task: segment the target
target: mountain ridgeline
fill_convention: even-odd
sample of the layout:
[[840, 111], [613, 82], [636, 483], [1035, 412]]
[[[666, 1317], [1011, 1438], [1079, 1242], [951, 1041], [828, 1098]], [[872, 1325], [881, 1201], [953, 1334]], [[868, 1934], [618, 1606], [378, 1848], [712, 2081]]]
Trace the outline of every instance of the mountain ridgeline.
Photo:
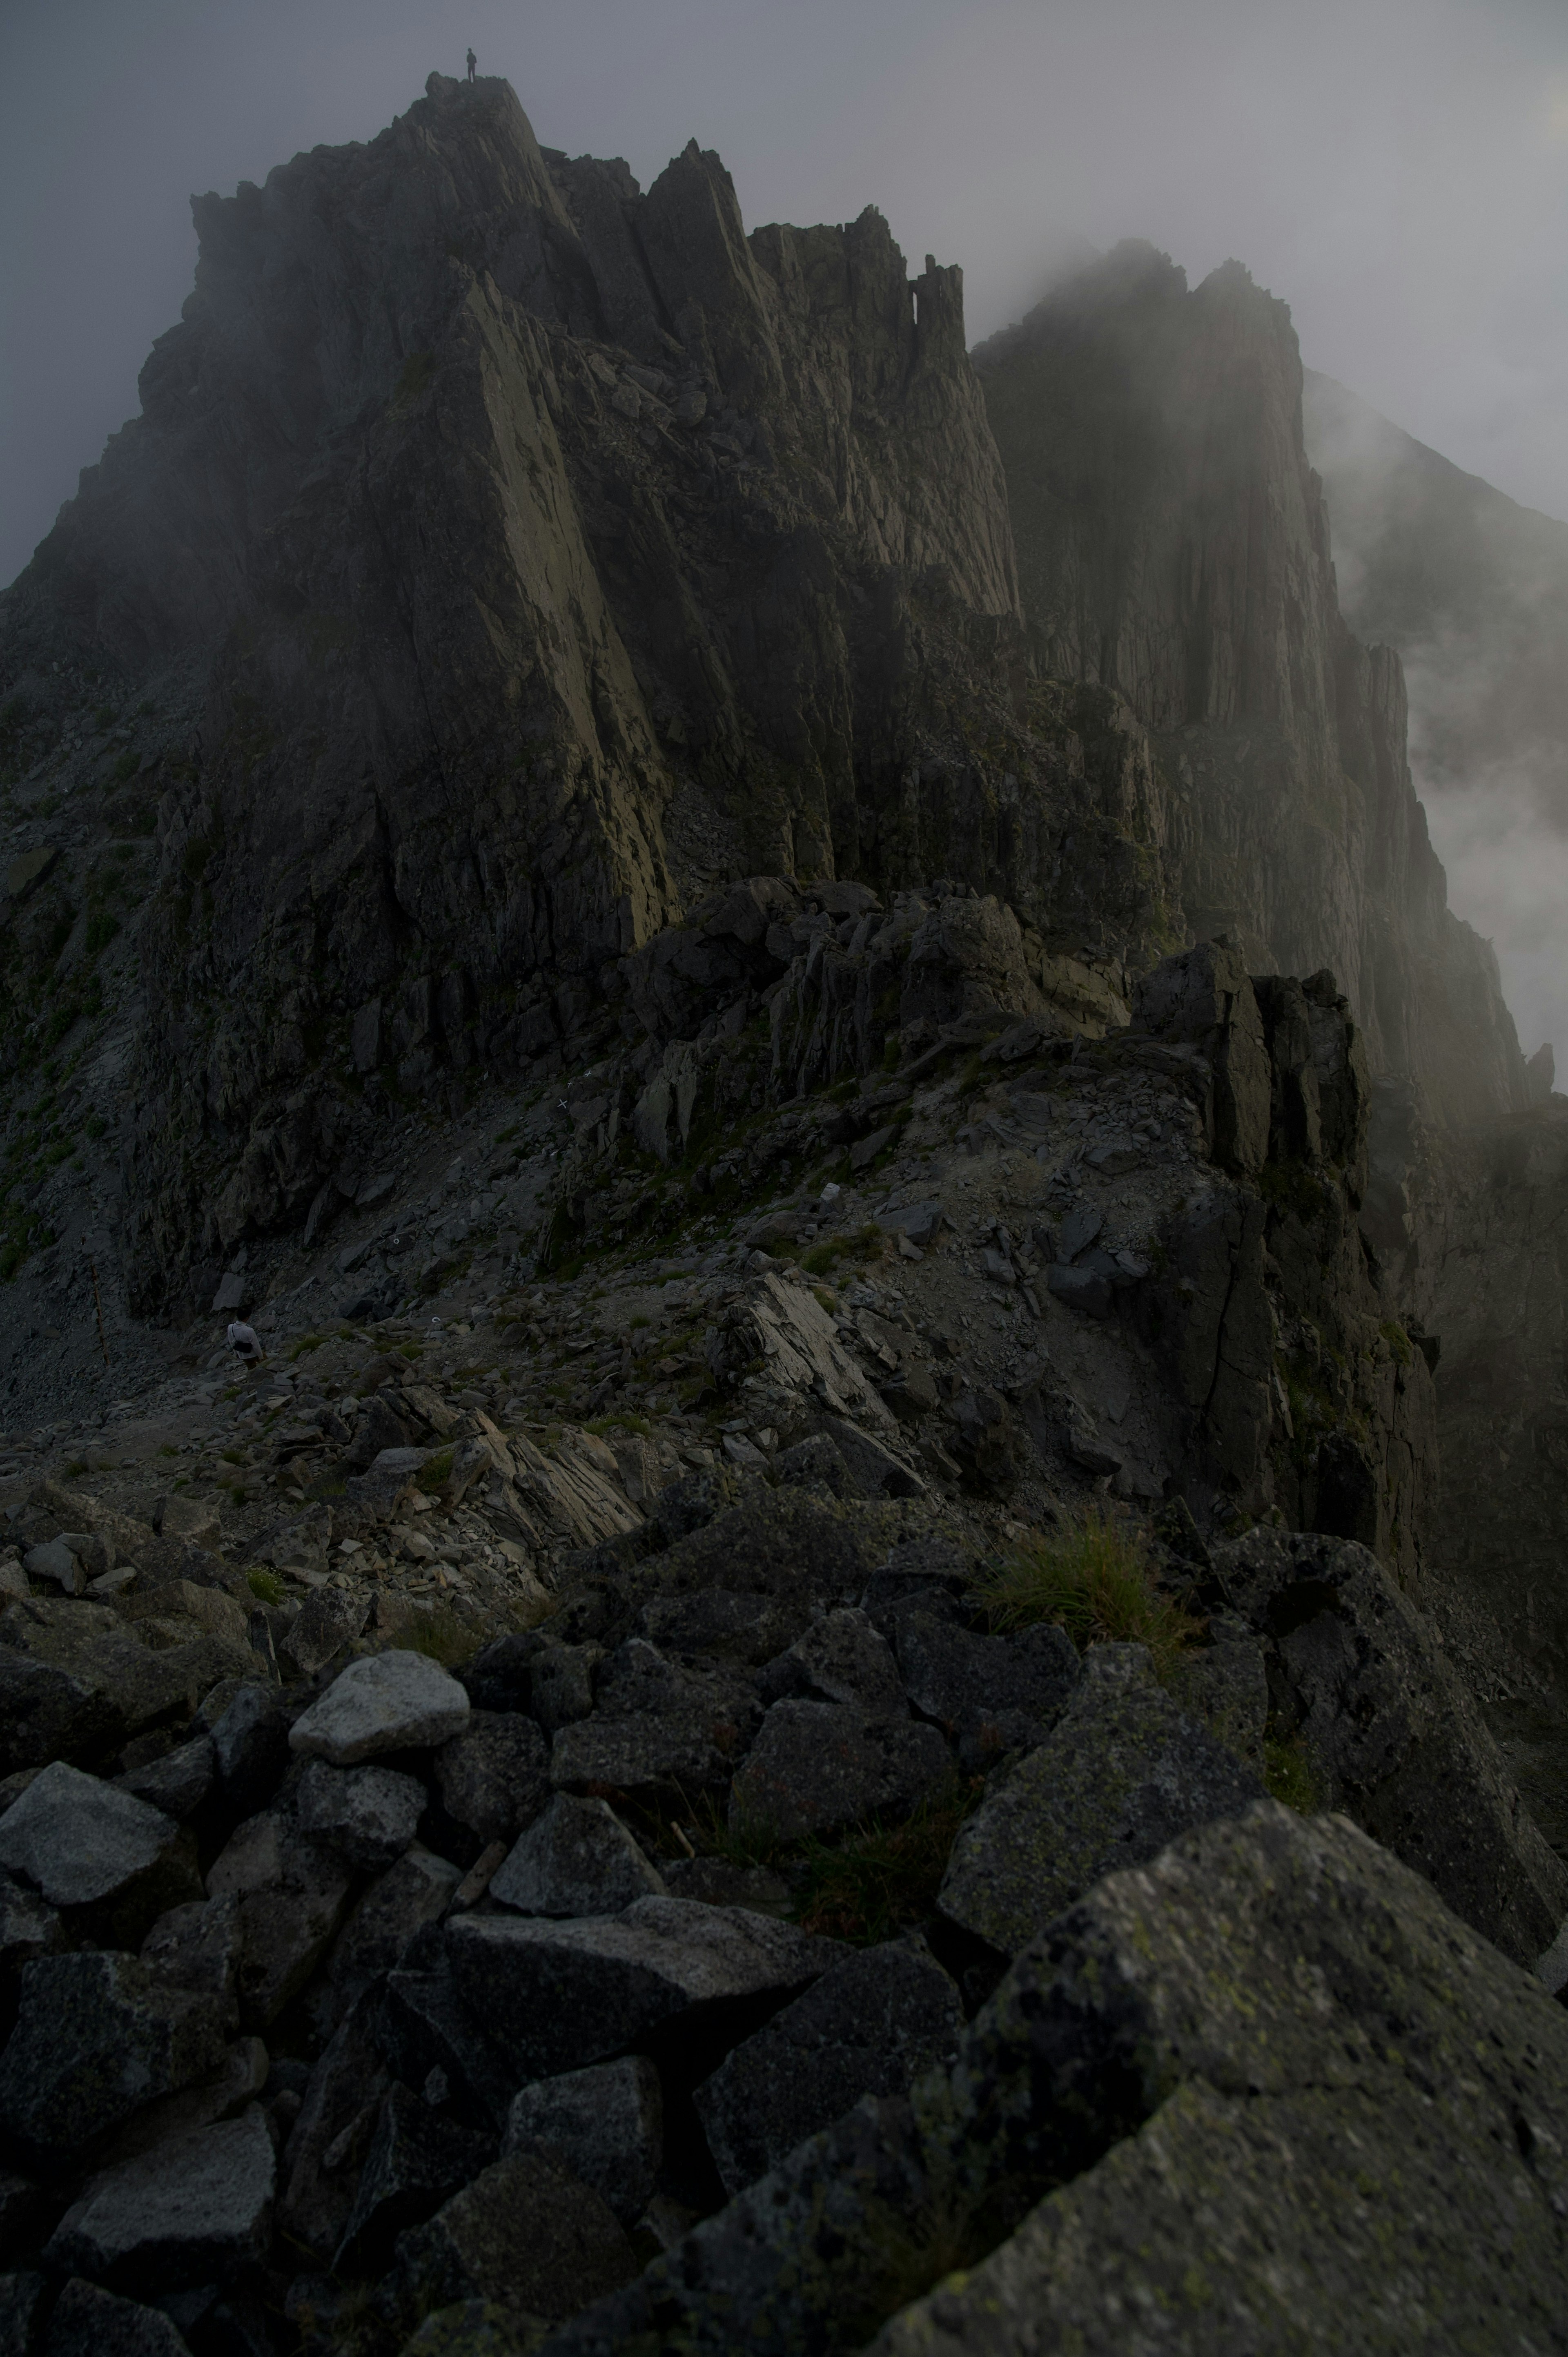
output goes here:
[[[887, 890], [940, 875], [1010, 901], [1047, 950], [1101, 962], [1115, 987], [1182, 940], [1229, 932], [1257, 968], [1336, 973], [1361, 1022], [1374, 1070], [1412, 1078], [1437, 1120], [1473, 1120], [1523, 1102], [1520, 1061], [1488, 950], [1451, 915], [1407, 771], [1399, 662], [1353, 641], [1337, 613], [1322, 501], [1302, 450], [1300, 366], [1287, 313], [1230, 264], [1196, 291], [1148, 249], [1122, 249], [968, 361], [959, 271], [930, 263], [914, 285], [877, 212], [843, 228], [744, 230], [728, 173], [693, 143], [643, 195], [622, 165], [543, 152], [508, 84], [431, 78], [427, 95], [371, 144], [303, 155], [228, 199], [199, 199], [196, 291], [142, 373], [143, 414], [115, 437], [5, 600], [0, 657], [13, 689], [37, 694], [61, 641], [134, 682], [180, 679], [202, 717], [158, 778], [158, 891], [145, 941], [129, 1138], [132, 1290], [150, 1306], [193, 1259], [301, 1220], [367, 1105], [589, 1053], [618, 1032], [622, 960], [728, 874], [854, 877]], [[13, 975], [11, 1051], [36, 1013]]]

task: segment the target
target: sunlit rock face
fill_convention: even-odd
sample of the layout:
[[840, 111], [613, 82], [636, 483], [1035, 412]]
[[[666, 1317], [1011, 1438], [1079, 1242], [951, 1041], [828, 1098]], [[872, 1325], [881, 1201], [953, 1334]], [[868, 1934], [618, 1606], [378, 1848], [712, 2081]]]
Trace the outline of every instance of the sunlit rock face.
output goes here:
[[1406, 763], [1406, 699], [1398, 656], [1353, 640], [1339, 615], [1324, 499], [1302, 442], [1302, 369], [1288, 309], [1229, 263], [1192, 291], [1180, 270], [1149, 246], [1130, 242], [1063, 286], [975, 356], [1006, 472], [1022, 590], [1036, 659], [1047, 673], [1097, 680], [1122, 695], [1147, 730], [1176, 804], [1174, 890], [1197, 937], [1223, 931], [1286, 973], [1332, 967], [1363, 1023], [1374, 1070], [1414, 1076], [1439, 1121], [1472, 1121], [1524, 1103], [1521, 1062], [1490, 949], [1453, 916]]

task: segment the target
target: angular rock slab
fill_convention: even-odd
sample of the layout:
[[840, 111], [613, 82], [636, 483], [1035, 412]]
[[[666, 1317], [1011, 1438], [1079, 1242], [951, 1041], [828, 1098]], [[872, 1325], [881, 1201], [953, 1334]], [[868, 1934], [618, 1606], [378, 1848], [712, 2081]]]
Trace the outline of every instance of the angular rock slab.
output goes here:
[[390, 1651], [352, 1661], [289, 1730], [289, 1744], [294, 1752], [323, 1758], [338, 1766], [352, 1766], [383, 1752], [438, 1747], [463, 1731], [471, 1709], [466, 1690], [425, 1654], [410, 1651]]
[[138, 1958], [118, 1953], [89, 1952], [31, 1962], [23, 1970], [17, 2024], [0, 2061], [0, 2118], [26, 2150], [48, 2158], [70, 2156], [154, 2099], [176, 2091], [220, 2066], [225, 2053], [221, 2008], [211, 1997], [161, 1986]]
[[368, 1765], [343, 1770], [321, 1759], [312, 1759], [304, 1771], [295, 1800], [300, 1831], [319, 1841], [354, 1867], [379, 1871], [392, 1865], [412, 1843], [426, 1803], [426, 1790], [417, 1778], [397, 1770]]
[[405, 2087], [393, 2084], [384, 2096], [333, 2267], [338, 2275], [380, 2273], [390, 2257], [397, 2234], [424, 2221], [496, 2158], [495, 2142], [436, 2115]]
[[558, 2160], [600, 2196], [624, 2225], [632, 2226], [642, 2216], [652, 2195], [662, 2153], [662, 2093], [657, 2068], [646, 2057], [636, 2055], [534, 2083], [518, 2092], [509, 2112], [502, 2156], [532, 2151]]
[[635, 2275], [636, 2260], [623, 2230], [600, 2197], [557, 2164], [533, 2154], [517, 2154], [483, 2171], [429, 2221], [403, 2236], [389, 2291], [393, 2301], [416, 2313], [469, 2299], [487, 2299], [551, 2320], [564, 2318]]
[[209, 1792], [217, 1767], [213, 1738], [203, 1732], [141, 1768], [128, 1770], [114, 1779], [114, 1786], [182, 1824], [194, 1815]]
[[952, 1771], [951, 1757], [943, 1737], [931, 1726], [905, 1720], [868, 1724], [862, 1711], [851, 1706], [787, 1698], [771, 1706], [756, 1743], [732, 1781], [728, 1814], [732, 1826], [762, 1824], [786, 1840], [840, 1831], [876, 1815], [906, 1815], [925, 1794], [940, 1787]]
[[1282, 1697], [1294, 1713], [1308, 1756], [1328, 1799], [1430, 1880], [1460, 1916], [1519, 1963], [1532, 1965], [1568, 1916], [1568, 1869], [1523, 1810], [1496, 1742], [1447, 1664], [1429, 1627], [1369, 1550], [1353, 1542], [1314, 1534], [1258, 1530], [1214, 1550], [1215, 1567], [1234, 1607], [1263, 1641]]
[[424, 1925], [441, 1918], [462, 1878], [460, 1868], [414, 1842], [396, 1862], [369, 1888], [348, 1918], [333, 1947], [328, 1968], [338, 2006], [344, 2012], [374, 1979], [395, 1967], [411, 1941]]
[[[58, 1760], [44, 1769], [0, 1820], [0, 1865], [27, 1878], [54, 1907], [91, 1905], [116, 1898], [165, 1864], [181, 1836], [177, 1824], [144, 1802]], [[175, 1880], [193, 1880], [193, 1876], [176, 1872]]]
[[[553, 2336], [547, 2357], [628, 2357], [647, 2345], [770, 2356], [869, 2343], [878, 2357], [1018, 2357], [1073, 2347], [1086, 2357], [1210, 2357], [1217, 2352], [1285, 2357], [1326, 2345], [1359, 2352], [1551, 2349], [1560, 2341], [1563, 2219], [1568, 2210], [1568, 2018], [1534, 1980], [1460, 1923], [1426, 1883], [1340, 1818], [1303, 1819], [1269, 1801], [1183, 1837], [1146, 1866], [1107, 1877], [1016, 1961], [965, 2036], [953, 2069], [918, 2084], [908, 2103], [870, 2098], [701, 2225], [633, 2285]], [[927, 2297], [909, 2302], [913, 2254], [934, 2279], [960, 2267]], [[934, 2242], [933, 2211], [953, 2225]]]
[[557, 1793], [544, 1812], [522, 1835], [489, 1881], [489, 1897], [521, 1914], [564, 1918], [616, 1915], [642, 1897], [664, 1893], [663, 1880], [627, 1828], [603, 1801]]
[[953, 2054], [965, 2024], [961, 2001], [953, 1981], [921, 1945], [903, 1941], [863, 1951], [837, 1964], [762, 2029], [733, 2050], [718, 2070], [695, 2091], [694, 2103], [725, 2189], [733, 2195], [779, 2164], [798, 2144], [827, 2126], [864, 2095], [901, 2095], [922, 2072]]
[[124, 2288], [166, 2289], [225, 2280], [246, 2264], [263, 2259], [269, 2245], [276, 2162], [263, 2112], [254, 2104], [242, 2116], [169, 2139], [96, 2179], [61, 2221], [46, 2249], [46, 2263]]
[[437, 1751], [435, 1765], [443, 1803], [450, 1816], [487, 1842], [511, 1838], [540, 1813], [550, 1795], [549, 1749], [538, 1722], [522, 1713], [474, 1708], [465, 1730]]
[[52, 2311], [41, 2357], [189, 2357], [188, 2343], [171, 2319], [160, 2310], [121, 2298], [80, 2276], [67, 2282]]
[[1026, 1756], [960, 1829], [939, 1895], [940, 1911], [1008, 1956], [1015, 1955], [1105, 1873], [1144, 1861], [1196, 1824], [1239, 1813], [1263, 1794], [1259, 1778], [1155, 1684], [1145, 1649], [1130, 1644], [1090, 1647], [1082, 1681], [1046, 1741]]
[[304, 1835], [291, 1818], [270, 1812], [242, 1823], [209, 1870], [207, 1884], [211, 1898], [233, 1897], [238, 1900], [241, 1921], [240, 1996], [243, 2016], [252, 2026], [263, 2029], [303, 1986], [338, 1925], [352, 1882], [351, 1870], [339, 1857]]
[[473, 2013], [523, 2081], [550, 2076], [610, 2057], [678, 2014], [722, 2000], [791, 1992], [810, 1984], [843, 1953], [835, 1944], [748, 1910], [652, 1896], [639, 1900], [618, 1917], [564, 1921], [495, 1916], [460, 1918], [448, 1927], [447, 1944], [454, 1975]]

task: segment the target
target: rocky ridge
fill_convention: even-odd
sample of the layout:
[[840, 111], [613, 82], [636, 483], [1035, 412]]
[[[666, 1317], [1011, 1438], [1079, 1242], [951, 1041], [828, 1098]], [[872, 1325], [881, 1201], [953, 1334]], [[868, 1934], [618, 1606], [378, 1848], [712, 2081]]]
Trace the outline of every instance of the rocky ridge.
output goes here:
[[[85, 2325], [166, 2352], [704, 2349], [746, 2335], [781, 2352], [1005, 2331], [989, 2287], [1123, 2330], [1069, 2257], [1079, 2213], [1114, 2245], [1163, 2169], [1171, 2225], [1197, 2195], [1264, 2237], [1285, 2229], [1244, 2187], [1257, 2153], [1304, 2139], [1324, 2200], [1370, 2133], [1405, 2144], [1414, 2094], [1385, 2051], [1391, 2015], [1444, 2052], [1486, 2020], [1516, 2093], [1468, 2092], [1380, 2229], [1414, 2253], [1432, 2204], [1491, 2185], [1491, 2108], [1513, 2100], [1530, 2136], [1510, 2315], [1537, 2320], [1561, 2244], [1552, 2175], [1568, 2065], [1558, 2005], [1568, 1872], [1523, 1811], [1491, 1735], [1426, 1613], [1435, 1405], [1426, 1351], [1391, 1318], [1359, 1239], [1371, 1093], [1357, 1028], [1329, 979], [1253, 978], [1214, 944], [1165, 960], [1086, 1031], [1046, 1000], [1005, 909], [951, 890], [794, 914], [768, 877], [729, 896], [673, 958], [685, 1010], [728, 1007], [746, 899], [780, 930], [771, 1013], [579, 1078], [430, 1197], [388, 1173], [301, 1258], [230, 1269], [227, 1305], [256, 1317], [269, 1361], [234, 1380], [224, 1352], [157, 1416], [36, 1436], [7, 1480], [0, 1869], [11, 2036], [0, 2057], [8, 2326], [21, 2348], [68, 2348]], [[998, 1630], [980, 1599], [989, 1569], [1090, 1508], [1122, 1513], [1195, 1639], [1170, 1661], [1050, 1624]], [[918, 1004], [860, 1076], [836, 1077], [865, 980], [904, 942]], [[1246, 1980], [1279, 2013], [1266, 2108], [1228, 2113], [1260, 2029], [1211, 1990], [1251, 1938]], [[1336, 1994], [1351, 2066], [1333, 2094], [1312, 2093], [1326, 2032], [1288, 1958], [1308, 1938]], [[1466, 2317], [1490, 2292], [1412, 2257], [1405, 2295]], [[738, 1125], [755, 1071], [804, 1054], [810, 1086]], [[1145, 2016], [1185, 2024], [1155, 2085], [1128, 2080]], [[1164, 2298], [1165, 2228], [1122, 2280]], [[1256, 2320], [1265, 2294], [1248, 2255], [1221, 2295]], [[1392, 1939], [1412, 1960], [1386, 1987], [1367, 1973]], [[1299, 2297], [1330, 2296], [1297, 2233]], [[1213, 2345], [1188, 2271], [1187, 2346]], [[1228, 1921], [1219, 1961], [1187, 1926]]]

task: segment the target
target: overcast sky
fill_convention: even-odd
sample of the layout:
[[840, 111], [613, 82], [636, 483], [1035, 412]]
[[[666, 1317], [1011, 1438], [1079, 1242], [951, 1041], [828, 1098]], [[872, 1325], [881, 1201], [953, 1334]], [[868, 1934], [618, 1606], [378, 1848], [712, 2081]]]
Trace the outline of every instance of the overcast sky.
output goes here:
[[693, 134], [731, 167], [747, 221], [844, 220], [876, 202], [917, 270], [926, 251], [964, 266], [972, 339], [1017, 316], [1066, 249], [1144, 234], [1199, 276], [1231, 254], [1292, 306], [1305, 356], [1428, 443], [1527, 503], [1568, 519], [1568, 0], [0, 0], [0, 583], [12, 578], [109, 434], [137, 409], [136, 375], [152, 339], [177, 317], [195, 264], [189, 194], [255, 179], [304, 146], [371, 136], [417, 95], [433, 66], [456, 74], [471, 40], [482, 70], [510, 77], [544, 144], [626, 157], [645, 186]]

